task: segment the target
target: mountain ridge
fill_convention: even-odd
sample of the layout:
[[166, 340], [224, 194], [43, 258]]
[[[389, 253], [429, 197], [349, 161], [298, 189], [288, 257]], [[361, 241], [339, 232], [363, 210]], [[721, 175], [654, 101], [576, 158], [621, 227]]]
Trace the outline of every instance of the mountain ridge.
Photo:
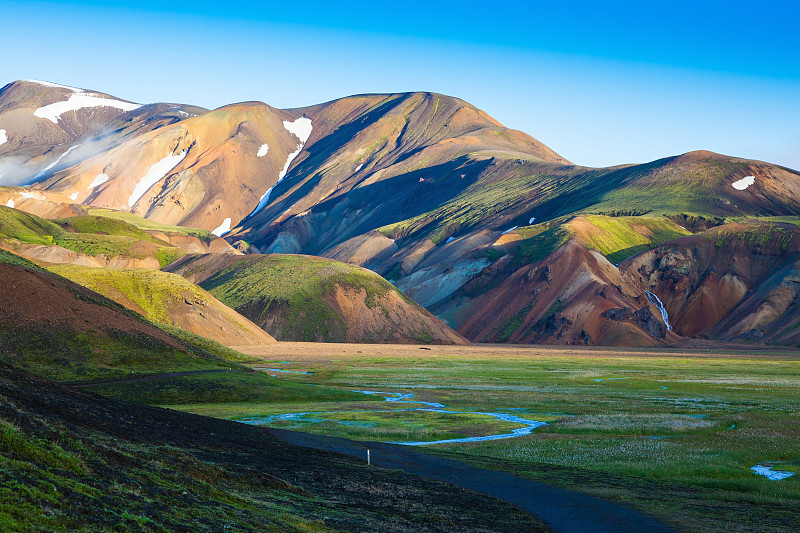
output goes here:
[[[144, 106], [114, 117], [95, 153], [85, 154], [77, 147], [58, 162], [29, 189], [0, 189], [0, 194], [21, 208], [63, 213], [100, 208], [132, 213], [161, 224], [199, 227], [218, 235], [242, 253], [318, 255], [375, 271], [472, 341], [588, 343], [667, 343], [681, 340], [660, 319], [662, 310], [646, 293], [662, 299], [669, 315], [678, 317], [676, 305], [655, 281], [649, 284], [627, 272], [624, 262], [684, 237], [747, 220], [755, 220], [744, 233], [770, 234], [768, 218], [790, 223], [800, 215], [800, 172], [785, 167], [700, 150], [643, 163], [594, 168], [573, 164], [529, 135], [506, 128], [483, 111], [458, 98], [428, 92], [353, 95], [310, 106], [281, 110], [253, 100], [197, 113]], [[0, 95], [0, 126], [11, 140], [15, 134], [7, 128]], [[763, 338], [794, 342], [792, 335], [771, 335], [768, 326]], [[763, 261], [767, 249], [756, 249], [747, 261]], [[0, 144], [0, 166], [12, 151]], [[719, 329], [710, 328], [705, 334], [729, 340]], [[790, 250], [781, 250], [782, 260], [791, 263]], [[507, 284], [513, 280], [523, 288], [521, 293]]]

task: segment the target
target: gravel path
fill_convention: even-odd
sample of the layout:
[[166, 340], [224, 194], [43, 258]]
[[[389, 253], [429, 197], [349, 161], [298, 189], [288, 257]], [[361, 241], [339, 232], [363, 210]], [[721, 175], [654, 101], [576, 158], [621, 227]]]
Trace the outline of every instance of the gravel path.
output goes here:
[[368, 448], [373, 466], [400, 470], [426, 478], [449, 483], [503, 500], [523, 509], [544, 522], [556, 532], [626, 533], [639, 532], [673, 532], [673, 529], [635, 510], [585, 494], [570, 491], [518, 477], [508, 473], [484, 469], [453, 460], [417, 451], [413, 447], [373, 442], [362, 442], [292, 431], [269, 428], [270, 432], [283, 441], [300, 446], [337, 452], [366, 459]]

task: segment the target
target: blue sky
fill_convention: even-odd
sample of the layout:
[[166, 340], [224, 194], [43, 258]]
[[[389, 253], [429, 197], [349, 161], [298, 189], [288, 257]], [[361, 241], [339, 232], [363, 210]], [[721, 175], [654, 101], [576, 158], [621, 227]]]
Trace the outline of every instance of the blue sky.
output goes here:
[[800, 9], [791, 2], [578, 2], [369, 2], [212, 2], [116, 1], [87, 0], [68, 2], [0, 2], [4, 51], [0, 59], [0, 84], [29, 77], [95, 89], [138, 102], [170, 101], [195, 104], [211, 108], [238, 101], [261, 100], [277, 107], [300, 107], [356, 93], [424, 90], [458, 96], [488, 112], [507, 126], [527, 132], [576, 163], [593, 166], [643, 162], [696, 149], [760, 159], [800, 169]]

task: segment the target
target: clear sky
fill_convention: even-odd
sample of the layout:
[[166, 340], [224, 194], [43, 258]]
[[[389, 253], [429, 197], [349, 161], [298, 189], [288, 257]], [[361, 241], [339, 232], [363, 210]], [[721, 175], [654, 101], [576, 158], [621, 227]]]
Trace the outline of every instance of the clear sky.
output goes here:
[[52, 2], [0, 2], [0, 35], [4, 44], [0, 57], [0, 85], [19, 79], [33, 78], [98, 90], [137, 102], [172, 101], [212, 108], [239, 101], [260, 100], [281, 108], [309, 105], [352, 94], [374, 92], [433, 91], [463, 98], [509, 126], [531, 134], [573, 162], [593, 166], [643, 162], [700, 148], [800, 168], [800, 8], [796, 1], [716, 2], [673, 0], [669, 2], [487, 1], [315, 2], [232, 0], [211, 2], [104, 0]]

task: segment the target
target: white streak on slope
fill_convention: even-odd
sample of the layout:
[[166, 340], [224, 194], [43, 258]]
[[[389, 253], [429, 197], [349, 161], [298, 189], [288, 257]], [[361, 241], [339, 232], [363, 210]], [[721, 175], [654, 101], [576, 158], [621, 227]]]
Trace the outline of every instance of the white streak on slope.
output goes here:
[[503, 235], [511, 232], [518, 228], [518, 226], [514, 226], [502, 232], [501, 235]]
[[213, 234], [219, 237], [231, 230], [231, 218], [226, 218], [221, 225], [212, 231], [212, 235]]
[[301, 152], [313, 129], [311, 120], [302, 116], [293, 122], [283, 121], [284, 127], [301, 141], [297, 146], [296, 151], [289, 154], [282, 170], [280, 171], [277, 182], [262, 195], [257, 206], [248, 216], [248, 218], [254, 216], [259, 212], [268, 204], [271, 193], [275, 186], [281, 182], [286, 175], [290, 166], [293, 161]]
[[0, 129], [0, 145], [1, 145], [7, 142], [8, 139], [6, 130], [4, 129]]
[[97, 175], [95, 179], [91, 182], [87, 188], [88, 189], [92, 189], [96, 187], [109, 180], [109, 176], [105, 174], [102, 173]]
[[257, 157], [264, 157], [268, 152], [269, 147], [266, 143], [261, 145], [257, 153]]
[[101, 97], [92, 93], [87, 93], [77, 90], [66, 101], [58, 102], [42, 107], [33, 112], [36, 117], [48, 119], [56, 125], [61, 114], [70, 111], [76, 111], [83, 108], [104, 107], [110, 107], [126, 111], [130, 111], [141, 107], [141, 105], [113, 99]]
[[755, 176], [747, 176], [732, 183], [733, 188], [737, 190], [746, 190], [749, 186], [754, 184], [755, 180]]
[[82, 146], [79, 144], [71, 147], [62, 154], [52, 163], [37, 173], [33, 178], [36, 179], [43, 176], [46, 172], [54, 167], [72, 151], [80, 146]]
[[141, 179], [134, 189], [129, 198], [129, 207], [133, 207], [140, 198], [154, 185], [163, 178], [183, 160], [188, 151], [184, 151], [177, 155], [169, 155], [151, 166], [147, 173]]

